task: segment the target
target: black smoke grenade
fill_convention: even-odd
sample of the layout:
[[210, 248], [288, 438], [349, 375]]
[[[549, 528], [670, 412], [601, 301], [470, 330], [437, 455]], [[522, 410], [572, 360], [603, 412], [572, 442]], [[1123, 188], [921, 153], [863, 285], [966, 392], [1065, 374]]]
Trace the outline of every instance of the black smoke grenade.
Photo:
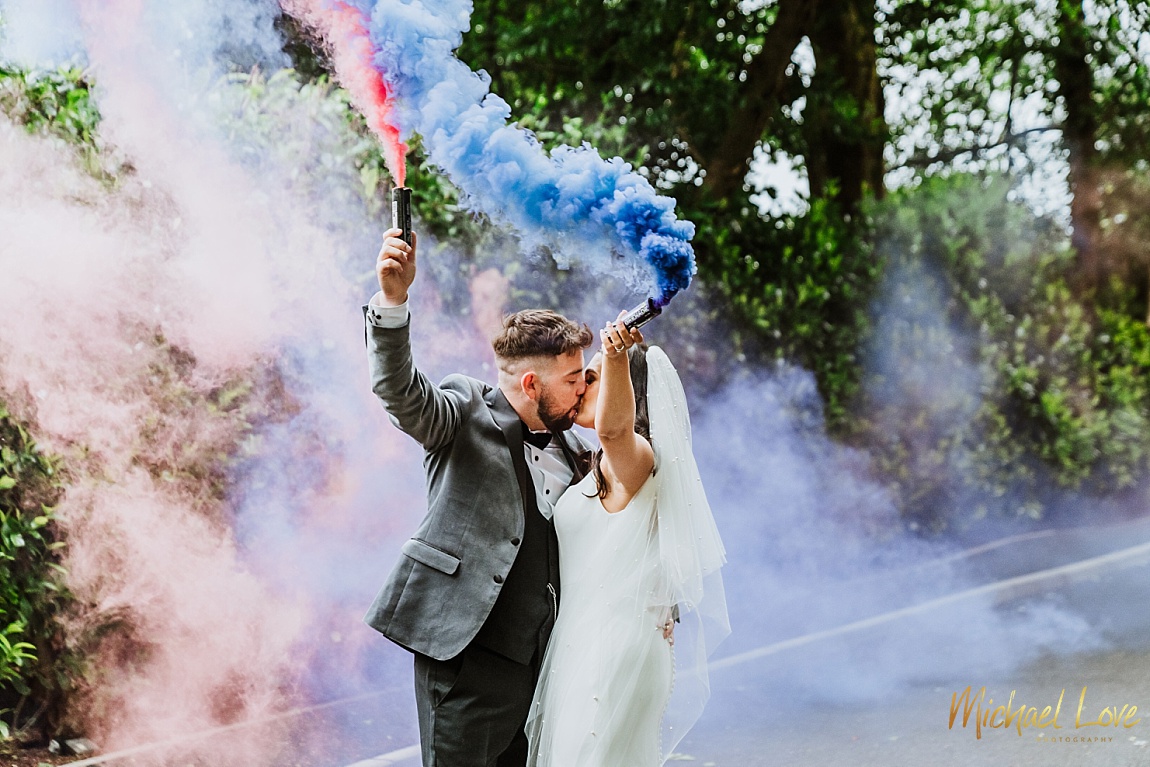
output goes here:
[[662, 308], [656, 305], [653, 298], [648, 298], [643, 302], [628, 312], [621, 320], [625, 327], [629, 329], [639, 328], [648, 323], [662, 312]]
[[408, 245], [412, 245], [412, 230], [411, 189], [407, 187], [395, 187], [392, 192], [392, 220], [393, 227], [403, 230], [401, 237]]

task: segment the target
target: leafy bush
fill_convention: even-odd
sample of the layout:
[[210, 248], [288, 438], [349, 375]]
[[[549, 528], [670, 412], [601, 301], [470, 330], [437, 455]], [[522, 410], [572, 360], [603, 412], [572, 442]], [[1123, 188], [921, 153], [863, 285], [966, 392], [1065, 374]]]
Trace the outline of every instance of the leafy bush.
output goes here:
[[101, 117], [91, 98], [89, 81], [86, 73], [77, 67], [62, 67], [53, 71], [27, 71], [0, 64], [0, 110], [32, 132], [45, 132], [65, 140], [78, 150], [88, 171], [105, 180], [110, 180], [110, 172], [103, 167], [106, 160], [101, 154], [96, 131]]
[[59, 563], [59, 550], [63, 545], [52, 513], [62, 491], [57, 461], [41, 452], [27, 430], [0, 404], [0, 626], [0, 704], [3, 708], [2, 732], [32, 727], [45, 712], [52, 716], [68, 684], [68, 665], [65, 661], [61, 628], [57, 620], [71, 598], [62, 581], [63, 569]]
[[[868, 374], [855, 409], [863, 442], [871, 446], [894, 483], [910, 524], [929, 530], [971, 526], [986, 517], [1048, 519], [1054, 501], [1069, 490], [1110, 497], [1133, 489], [1145, 474], [1150, 446], [1150, 331], [1124, 306], [1104, 307], [1071, 292], [1065, 276], [1074, 259], [1063, 231], [1008, 200], [1007, 182], [961, 177], [929, 181], [920, 188], [899, 193], [876, 209], [877, 244], [888, 260], [881, 319], [867, 346]], [[1117, 283], [1109, 292], [1124, 295]]]
[[847, 407], [855, 395], [859, 381], [857, 350], [870, 324], [866, 308], [883, 267], [865, 239], [865, 222], [848, 222], [829, 199], [815, 199], [806, 215], [766, 219], [748, 202], [739, 210], [704, 214], [700, 220], [724, 223], [700, 231], [697, 238], [700, 277], [713, 286], [730, 312], [739, 352], [754, 363], [784, 357], [813, 371], [826, 404], [827, 425], [841, 435], [852, 430]]

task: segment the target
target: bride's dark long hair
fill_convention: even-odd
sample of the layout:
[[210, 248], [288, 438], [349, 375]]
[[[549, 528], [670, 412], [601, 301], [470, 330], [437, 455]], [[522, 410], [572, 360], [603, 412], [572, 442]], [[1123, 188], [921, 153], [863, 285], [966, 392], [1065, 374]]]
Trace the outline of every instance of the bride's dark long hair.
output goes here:
[[[645, 344], [637, 344], [628, 350], [628, 365], [635, 398], [635, 432], [650, 442], [650, 427], [648, 407], [648, 385], [647, 348]], [[588, 463], [586, 470], [594, 474], [596, 486], [596, 495], [603, 500], [608, 494], [609, 486], [601, 466], [603, 451], [600, 447], [593, 453], [585, 453], [584, 458]]]

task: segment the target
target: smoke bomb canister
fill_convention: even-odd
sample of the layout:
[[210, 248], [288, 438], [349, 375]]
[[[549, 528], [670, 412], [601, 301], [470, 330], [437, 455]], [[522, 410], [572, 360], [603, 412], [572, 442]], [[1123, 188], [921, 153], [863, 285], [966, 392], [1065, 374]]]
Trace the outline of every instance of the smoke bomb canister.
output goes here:
[[641, 327], [649, 322], [662, 312], [662, 308], [657, 306], [652, 298], [648, 298], [643, 302], [631, 310], [623, 317], [622, 322], [628, 329], [633, 329]]
[[392, 226], [402, 230], [401, 238], [408, 244], [412, 244], [412, 232], [411, 189], [406, 187], [395, 187], [392, 192]]

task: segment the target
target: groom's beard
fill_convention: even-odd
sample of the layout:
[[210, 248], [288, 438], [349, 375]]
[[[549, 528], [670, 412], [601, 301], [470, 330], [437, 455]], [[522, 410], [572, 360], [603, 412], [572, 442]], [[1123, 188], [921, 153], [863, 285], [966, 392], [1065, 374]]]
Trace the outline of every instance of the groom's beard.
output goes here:
[[570, 429], [574, 423], [575, 417], [575, 409], [573, 408], [564, 411], [554, 412], [555, 404], [550, 396], [549, 390], [545, 388], [541, 391], [537, 404], [537, 410], [539, 418], [548, 429], [554, 432], [561, 432]]

